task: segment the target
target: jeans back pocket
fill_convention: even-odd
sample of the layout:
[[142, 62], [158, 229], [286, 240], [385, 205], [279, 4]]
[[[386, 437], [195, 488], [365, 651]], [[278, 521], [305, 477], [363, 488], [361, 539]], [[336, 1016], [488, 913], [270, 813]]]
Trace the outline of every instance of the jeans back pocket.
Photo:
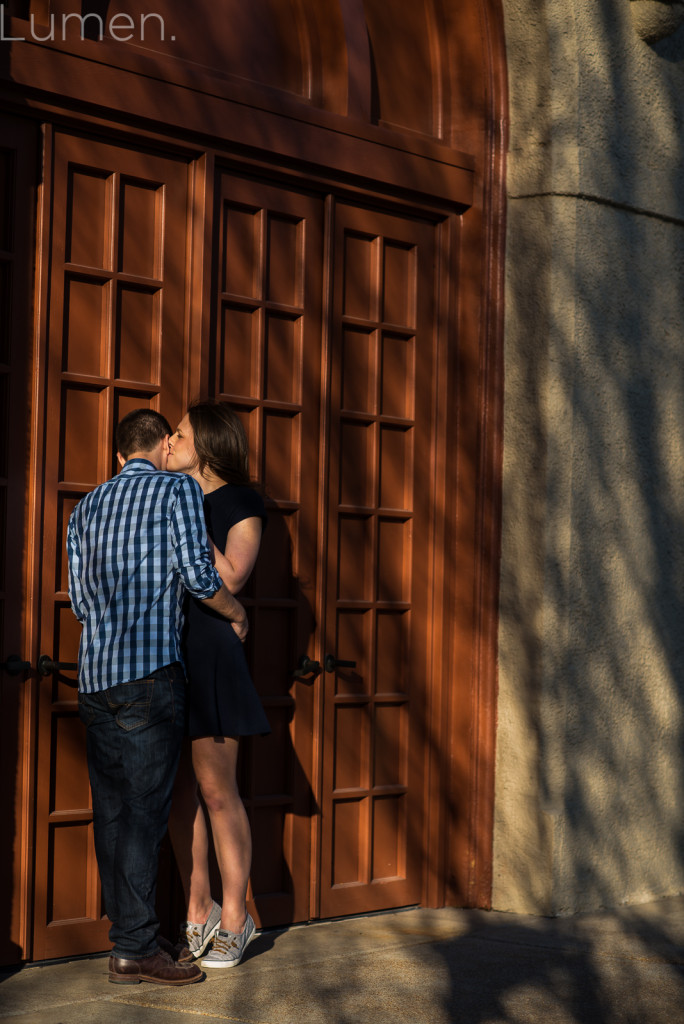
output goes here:
[[117, 724], [124, 730], [130, 731], [148, 724], [154, 692], [155, 679], [147, 680], [137, 680], [117, 685], [106, 691], [108, 703], [115, 714]]

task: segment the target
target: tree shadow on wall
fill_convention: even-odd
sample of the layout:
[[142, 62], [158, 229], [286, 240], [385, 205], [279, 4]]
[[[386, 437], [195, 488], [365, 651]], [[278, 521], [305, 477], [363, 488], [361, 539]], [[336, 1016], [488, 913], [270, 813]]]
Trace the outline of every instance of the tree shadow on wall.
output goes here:
[[[682, 32], [657, 45], [671, 54], [666, 63], [633, 34], [626, 3], [617, 35], [608, 4], [576, 12], [577, 30], [612, 43], [592, 62], [579, 55], [580, 107], [553, 107], [556, 119], [546, 127], [560, 139], [576, 139], [579, 157], [578, 186], [510, 199], [508, 226], [509, 248], [507, 386], [509, 413], [504, 494], [504, 564], [501, 607], [501, 692], [511, 713], [500, 717], [502, 770], [508, 774], [522, 752], [528, 763], [518, 780], [506, 775], [523, 800], [538, 801], [537, 834], [520, 836], [519, 804], [500, 799], [499, 857], [510, 888], [555, 914], [675, 892], [684, 865], [684, 767], [682, 763], [684, 686], [684, 491], [679, 440], [684, 422], [681, 341], [684, 308], [681, 286], [684, 246], [681, 212], [682, 116], [681, 70], [672, 61]], [[632, 76], [646, 67], [658, 87], [658, 117], [645, 118], [651, 93]], [[597, 146], [596, 126], [603, 110], [616, 110], [600, 139], [600, 177], [586, 155]], [[541, 875], [535, 857], [519, 856], [528, 843], [530, 849], [548, 849], [554, 865]], [[557, 25], [549, 43], [555, 56], [566, 52], [564, 34]], [[519, 139], [533, 138], [538, 124], [517, 124]]]

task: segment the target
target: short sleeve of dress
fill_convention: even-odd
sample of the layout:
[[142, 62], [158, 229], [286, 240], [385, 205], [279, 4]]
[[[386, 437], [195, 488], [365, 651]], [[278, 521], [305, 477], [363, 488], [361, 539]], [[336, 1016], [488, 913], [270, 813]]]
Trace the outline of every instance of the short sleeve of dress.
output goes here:
[[209, 534], [220, 549], [224, 549], [228, 532], [236, 524], [248, 518], [257, 517], [262, 519], [262, 526], [266, 526], [266, 512], [264, 502], [260, 494], [250, 487], [227, 484], [205, 495], [204, 506], [205, 517]]
[[250, 487], [234, 488], [234, 500], [228, 512], [228, 529], [247, 518], [260, 517], [265, 523], [266, 517], [265, 507], [261, 495]]

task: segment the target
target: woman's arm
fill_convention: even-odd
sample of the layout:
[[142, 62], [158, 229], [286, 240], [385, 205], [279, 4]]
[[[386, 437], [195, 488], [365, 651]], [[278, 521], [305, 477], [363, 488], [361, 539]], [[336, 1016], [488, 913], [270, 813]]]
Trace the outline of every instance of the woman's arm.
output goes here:
[[249, 578], [257, 557], [261, 540], [262, 528], [262, 520], [259, 516], [245, 519], [234, 525], [228, 532], [225, 552], [221, 553], [212, 542], [215, 559], [215, 566], [227, 587], [233, 594], [239, 593]]

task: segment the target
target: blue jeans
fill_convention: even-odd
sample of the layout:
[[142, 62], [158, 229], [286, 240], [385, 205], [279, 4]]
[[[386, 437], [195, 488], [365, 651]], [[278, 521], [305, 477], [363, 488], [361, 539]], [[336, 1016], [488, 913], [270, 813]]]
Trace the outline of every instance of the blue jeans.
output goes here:
[[123, 683], [95, 693], [79, 693], [79, 714], [86, 727], [88, 767], [93, 801], [94, 838], [105, 908], [111, 922], [112, 956], [139, 959], [156, 953], [159, 924], [155, 908], [159, 847], [166, 831], [185, 722], [185, 678], [181, 664], [175, 663], [159, 669], [146, 678]]

